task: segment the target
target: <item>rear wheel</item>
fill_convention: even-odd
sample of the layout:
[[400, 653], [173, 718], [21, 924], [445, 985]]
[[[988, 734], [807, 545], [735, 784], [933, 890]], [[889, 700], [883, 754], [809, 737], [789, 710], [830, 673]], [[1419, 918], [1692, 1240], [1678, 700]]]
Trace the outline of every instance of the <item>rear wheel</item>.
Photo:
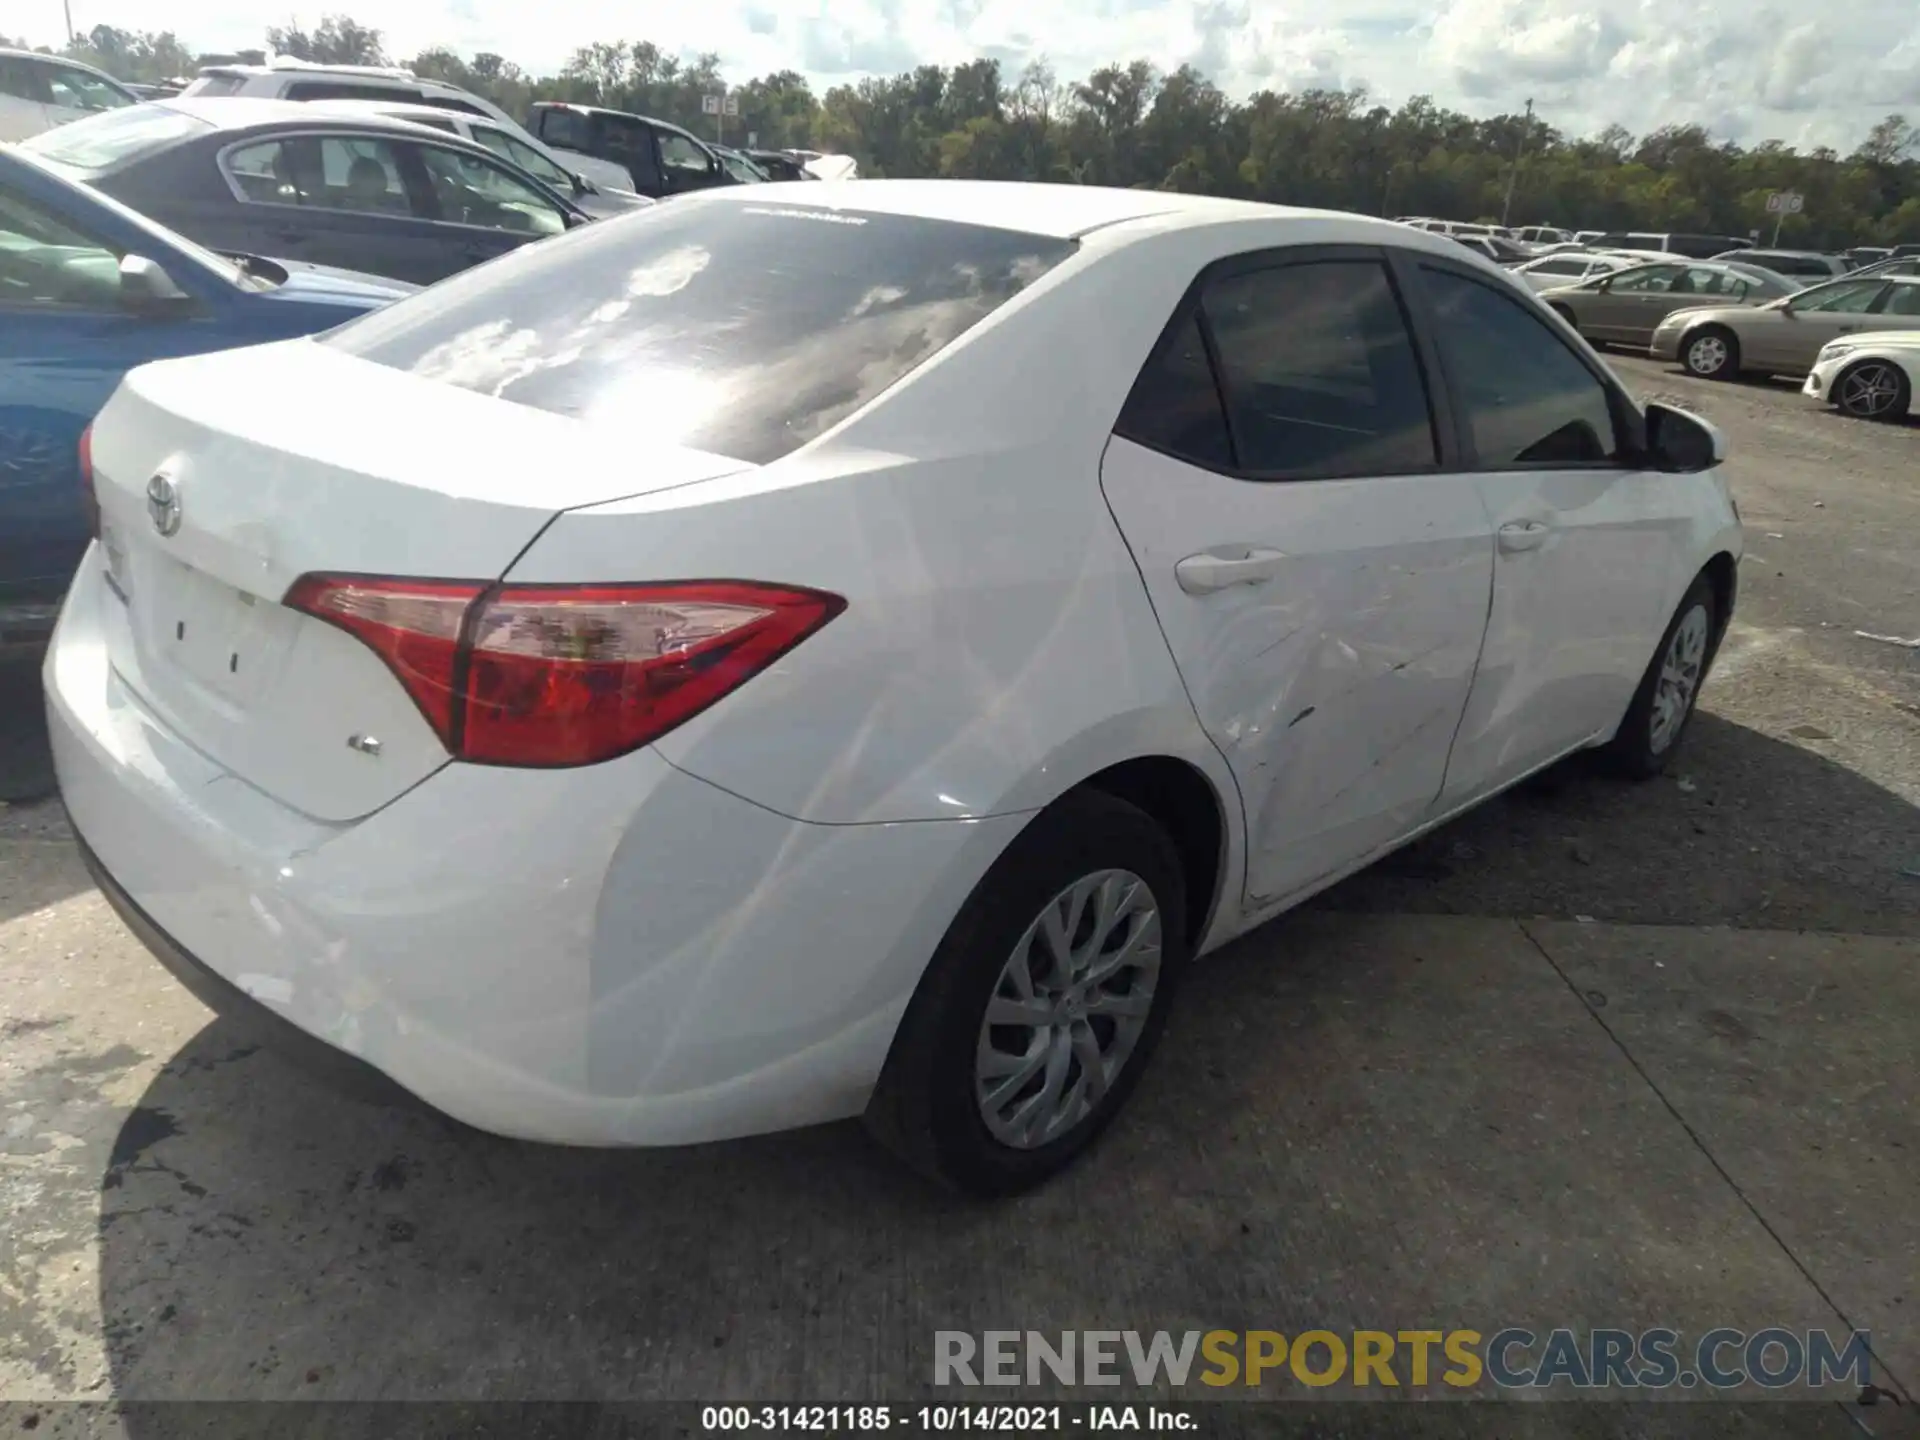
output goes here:
[[1716, 630], [1717, 602], [1711, 583], [1704, 574], [1694, 581], [1673, 617], [1615, 735], [1602, 752], [1603, 759], [1617, 774], [1636, 779], [1654, 778], [1664, 770], [1691, 719], [1710, 659]]
[[1700, 378], [1724, 380], [1737, 376], [1740, 366], [1738, 339], [1729, 331], [1720, 326], [1708, 326], [1687, 335], [1683, 341], [1680, 352], [1683, 365], [1688, 372]]
[[1163, 829], [1140, 809], [1099, 791], [1070, 794], [1034, 820], [987, 874], [955, 919], [907, 1009], [865, 1120], [875, 1138], [928, 1177], [968, 1194], [997, 1197], [1030, 1188], [1061, 1170], [1094, 1140], [1127, 1100], [1158, 1041], [1187, 952], [1184, 885], [1177, 853]]
[[1864, 360], [1842, 372], [1835, 382], [1832, 391], [1833, 402], [1844, 413], [1859, 418], [1884, 421], [1897, 419], [1907, 414], [1911, 399], [1911, 386], [1901, 367], [1879, 360]]

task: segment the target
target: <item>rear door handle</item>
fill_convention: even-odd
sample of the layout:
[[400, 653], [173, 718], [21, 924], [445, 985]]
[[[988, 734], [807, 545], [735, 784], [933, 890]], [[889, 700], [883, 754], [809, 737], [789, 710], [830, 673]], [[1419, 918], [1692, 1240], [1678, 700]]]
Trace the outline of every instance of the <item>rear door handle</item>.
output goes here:
[[1174, 567], [1177, 581], [1183, 591], [1196, 595], [1214, 593], [1240, 584], [1257, 584], [1280, 573], [1288, 557], [1282, 551], [1241, 545], [1217, 547], [1182, 559]]
[[1545, 541], [1552, 528], [1544, 522], [1536, 520], [1520, 521], [1500, 525], [1497, 534], [1498, 548], [1504, 553], [1516, 553], [1535, 549]]

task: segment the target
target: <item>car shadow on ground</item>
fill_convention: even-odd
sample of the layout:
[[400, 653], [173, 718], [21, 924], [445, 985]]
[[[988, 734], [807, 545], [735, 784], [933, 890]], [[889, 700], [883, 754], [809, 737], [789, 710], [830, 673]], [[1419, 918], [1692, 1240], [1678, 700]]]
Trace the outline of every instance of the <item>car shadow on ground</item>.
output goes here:
[[[97, 1128], [66, 1158], [76, 1214], [98, 1214], [99, 1308], [116, 1398], [899, 1398], [923, 1392], [933, 1329], [1374, 1325], [1385, 1316], [1492, 1322], [1534, 1306], [1597, 1324], [1612, 1314], [1665, 1324], [1682, 1295], [1706, 1314], [1777, 1315], [1805, 1288], [1519, 930], [1501, 923], [1449, 954], [1450, 920], [1300, 911], [1241, 939], [1194, 973], [1156, 1068], [1124, 1121], [1087, 1162], [1037, 1194], [1000, 1207], [968, 1204], [932, 1190], [877, 1152], [853, 1124], [683, 1150], [588, 1153], [486, 1137], [424, 1110], [348, 1100], [254, 1045], [234, 1021], [210, 1023], [162, 1068], [130, 1111], [99, 1097]], [[1881, 876], [1891, 836], [1914, 838], [1914, 807], [1816, 755], [1706, 715], [1688, 741], [1685, 780], [1622, 787], [1570, 768], [1431, 837], [1402, 862], [1331, 891], [1321, 909], [1416, 909], [1803, 924], [1830, 917], [1909, 925], [1920, 881]], [[1542, 1434], [1593, 1433], [1578, 1407], [1521, 1407], [1562, 1412]], [[1419, 925], [1434, 927], [1432, 949], [1401, 943]], [[51, 1341], [50, 1379], [76, 1384]]]
[[1585, 756], [1564, 763], [1453, 822], [1320, 896], [1312, 904], [1323, 910], [1595, 919], [1615, 923], [1686, 924], [1920, 935], [1920, 877], [1906, 872], [1920, 869], [1920, 808], [1822, 755], [1704, 711], [1697, 714], [1669, 775], [1641, 783], [1616, 781]]
[[48, 745], [38, 657], [11, 655], [0, 657], [0, 803], [27, 804], [54, 794], [54, 777]]

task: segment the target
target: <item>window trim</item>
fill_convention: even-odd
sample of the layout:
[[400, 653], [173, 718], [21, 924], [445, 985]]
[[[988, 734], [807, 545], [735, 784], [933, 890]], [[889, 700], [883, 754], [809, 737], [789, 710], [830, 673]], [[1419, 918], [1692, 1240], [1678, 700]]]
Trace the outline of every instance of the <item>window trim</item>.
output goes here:
[[[1553, 316], [1533, 294], [1496, 284], [1470, 267], [1453, 263], [1446, 256], [1396, 249], [1390, 252], [1390, 263], [1406, 272], [1402, 286], [1417, 325], [1429, 336], [1438, 370], [1446, 377], [1445, 393], [1452, 407], [1461, 471], [1486, 474], [1541, 472], [1618, 472], [1648, 468], [1645, 417], [1610, 371], [1587, 346], [1570, 343]], [[1602, 388], [1614, 424], [1618, 455], [1605, 461], [1491, 464], [1480, 456], [1474, 444], [1470, 413], [1438, 343], [1439, 321], [1422, 268], [1442, 271], [1506, 298], [1538, 321], [1543, 332], [1562, 346]]]
[[289, 209], [298, 215], [350, 215], [364, 221], [383, 221], [392, 225], [446, 225], [438, 214], [439, 204], [434, 205], [434, 215], [385, 215], [374, 209], [341, 209], [336, 205], [289, 205], [279, 200], [255, 200], [241, 188], [227, 164], [227, 157], [237, 150], [248, 150], [264, 144], [283, 144], [288, 140], [374, 140], [396, 149], [396, 166], [401, 184], [407, 191], [407, 205], [419, 205], [419, 196], [403, 162], [399, 164], [399, 149], [412, 138], [379, 131], [347, 131], [318, 127], [309, 131], [277, 131], [272, 134], [254, 134], [220, 147], [212, 158], [235, 203], [253, 209]]
[[[1455, 415], [1430, 337], [1423, 333], [1390, 249], [1377, 245], [1335, 243], [1297, 246], [1272, 246], [1220, 258], [1205, 265], [1188, 285], [1137, 371], [1110, 433], [1188, 467], [1230, 479], [1259, 484], [1291, 484], [1453, 473], [1460, 455]], [[1425, 401], [1436, 452], [1435, 462], [1411, 467], [1276, 472], [1249, 468], [1240, 464], [1241, 446], [1215, 335], [1202, 302], [1207, 288], [1217, 281], [1305, 264], [1372, 261], [1382, 269], [1407, 332], [1425, 388]], [[1232, 465], [1224, 470], [1131, 434], [1125, 423], [1127, 404], [1142, 377], [1178, 342], [1189, 319], [1197, 323], [1227, 435]]]

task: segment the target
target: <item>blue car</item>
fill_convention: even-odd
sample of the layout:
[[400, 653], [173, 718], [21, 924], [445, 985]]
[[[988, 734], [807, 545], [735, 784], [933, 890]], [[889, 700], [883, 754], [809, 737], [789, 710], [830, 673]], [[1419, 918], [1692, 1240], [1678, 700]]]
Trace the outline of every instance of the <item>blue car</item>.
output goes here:
[[0, 145], [0, 652], [44, 642], [71, 574], [90, 540], [77, 453], [83, 431], [129, 369], [148, 361], [289, 338], [322, 331], [418, 289], [402, 282], [288, 262], [218, 256], [149, 221], [118, 202], [51, 172], [19, 151]]

